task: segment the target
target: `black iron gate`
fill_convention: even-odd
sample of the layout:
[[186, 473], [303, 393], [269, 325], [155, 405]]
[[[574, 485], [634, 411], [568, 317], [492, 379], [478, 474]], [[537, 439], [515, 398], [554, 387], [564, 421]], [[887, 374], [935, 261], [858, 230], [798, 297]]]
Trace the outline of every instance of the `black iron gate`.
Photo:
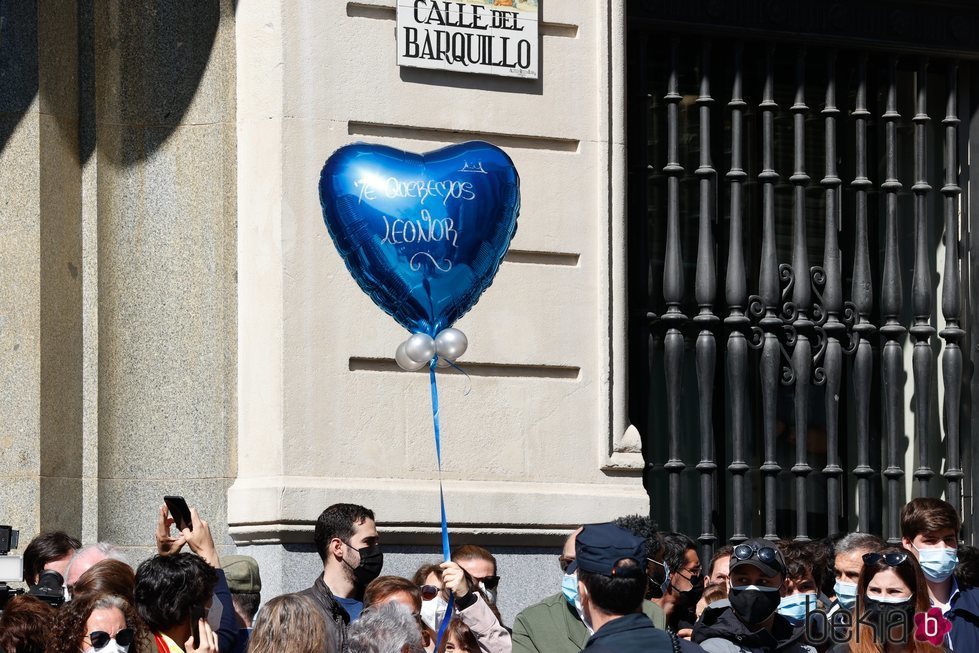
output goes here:
[[969, 165], [977, 99], [974, 60], [979, 54], [979, 9], [972, 4], [852, 2], [809, 7], [779, 1], [629, 2], [627, 67], [629, 178], [630, 418], [642, 434], [652, 515], [663, 526], [697, 535], [708, 556], [718, 540], [739, 541], [751, 536], [814, 538], [858, 529], [899, 540], [899, 507], [913, 495], [944, 496], [964, 514], [966, 538], [972, 540], [972, 338], [966, 323], [977, 306], [970, 289]]

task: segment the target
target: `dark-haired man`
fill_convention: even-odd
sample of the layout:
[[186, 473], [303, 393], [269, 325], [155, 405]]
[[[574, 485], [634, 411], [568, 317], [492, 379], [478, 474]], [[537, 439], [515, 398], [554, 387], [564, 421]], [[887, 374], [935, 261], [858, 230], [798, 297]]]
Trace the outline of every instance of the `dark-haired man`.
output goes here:
[[918, 560], [926, 580], [932, 606], [940, 608], [944, 616], [951, 621], [952, 627], [946, 638], [946, 648], [957, 651], [970, 651], [979, 650], [979, 589], [960, 585], [953, 574], [958, 562], [957, 545], [960, 526], [959, 516], [951, 504], [936, 498], [916, 498], [904, 506], [901, 513], [902, 544]]
[[319, 515], [314, 532], [314, 543], [324, 565], [324, 570], [312, 586], [299, 594], [310, 597], [320, 610], [333, 633], [337, 652], [345, 649], [347, 623], [358, 617], [363, 607], [362, 598], [366, 585], [379, 576], [383, 565], [383, 555], [381, 551], [373, 511], [360, 505], [340, 503], [329, 506]]
[[582, 650], [591, 653], [630, 653], [634, 651], [671, 653], [674, 649], [672, 636], [655, 628], [641, 609], [647, 585], [646, 562], [646, 547], [644, 539], [614, 524], [585, 525], [575, 541], [578, 581], [578, 593], [582, 606], [583, 620], [595, 631]]
[[780, 602], [780, 591], [785, 580], [786, 567], [783, 555], [775, 543], [757, 537], [734, 547], [730, 564], [729, 607], [705, 612], [693, 629], [693, 637], [708, 653], [735, 653], [746, 650], [768, 653], [808, 653], [816, 650], [803, 643], [804, 626], [794, 627], [788, 620], [777, 612]]
[[695, 608], [705, 589], [705, 579], [695, 543], [688, 537], [679, 533], [663, 533], [661, 536], [664, 547], [663, 563], [666, 569], [668, 582], [660, 597], [651, 599], [665, 612], [667, 627], [683, 636], [688, 637], [696, 619]]
[[[140, 564], [136, 572], [135, 594], [136, 609], [154, 635], [159, 653], [183, 653], [189, 650], [192, 642], [192, 625], [200, 619], [207, 619], [210, 610], [220, 611], [219, 626], [215, 632], [205, 627], [201, 633], [201, 645], [197, 650], [209, 650], [212, 637], [220, 653], [230, 653], [234, 645], [238, 630], [229, 590], [207, 522], [200, 518], [195, 508], [191, 508], [191, 528], [184, 529], [176, 538], [169, 533], [173, 523], [166, 506], [162, 506], [158, 520], [156, 538], [158, 554]], [[185, 544], [189, 546], [194, 553], [179, 553]], [[217, 605], [211, 605], [216, 597]]]
[[36, 585], [42, 572], [46, 570], [56, 571], [64, 577], [66, 568], [75, 552], [82, 547], [79, 540], [61, 531], [54, 531], [42, 533], [33, 538], [24, 550], [23, 559], [23, 579], [31, 587]]

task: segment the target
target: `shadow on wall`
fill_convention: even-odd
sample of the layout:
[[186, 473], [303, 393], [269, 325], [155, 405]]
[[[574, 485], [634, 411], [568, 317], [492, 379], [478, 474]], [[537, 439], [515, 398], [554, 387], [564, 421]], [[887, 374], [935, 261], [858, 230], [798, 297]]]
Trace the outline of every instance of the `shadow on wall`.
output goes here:
[[[80, 161], [87, 161], [97, 144], [93, 131], [84, 127], [102, 124], [155, 127], [157, 132], [139, 148], [125, 148], [121, 163], [129, 165], [150, 156], [182, 121], [197, 91], [211, 55], [221, 17], [221, 1], [229, 3], [234, 12], [237, 0], [77, 0], [79, 115], [82, 126], [79, 147]], [[4, 149], [37, 95], [39, 87], [38, 45], [38, 22], [46, 19], [35, 0], [0, 0], [0, 152]]]

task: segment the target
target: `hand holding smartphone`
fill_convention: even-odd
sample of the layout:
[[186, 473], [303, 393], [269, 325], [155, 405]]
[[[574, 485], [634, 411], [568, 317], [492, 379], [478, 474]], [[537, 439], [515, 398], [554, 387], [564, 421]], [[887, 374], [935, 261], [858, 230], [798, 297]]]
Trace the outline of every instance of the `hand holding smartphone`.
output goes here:
[[164, 501], [171, 515], [178, 530], [182, 531], [186, 529], [193, 530], [193, 526], [192, 519], [189, 507], [183, 497], [179, 496], [165, 496]]

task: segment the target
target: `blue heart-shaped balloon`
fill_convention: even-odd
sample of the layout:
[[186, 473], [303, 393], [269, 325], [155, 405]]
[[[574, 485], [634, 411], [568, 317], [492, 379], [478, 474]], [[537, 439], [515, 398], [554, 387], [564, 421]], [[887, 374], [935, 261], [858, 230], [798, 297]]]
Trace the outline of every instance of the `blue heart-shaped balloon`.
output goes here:
[[519, 177], [511, 160], [501, 149], [484, 142], [465, 142], [420, 155], [379, 145], [355, 144], [340, 148], [326, 162], [321, 173], [319, 189], [325, 223], [334, 243], [355, 280], [380, 308], [413, 333], [434, 335], [453, 324], [475, 304], [494, 277], [514, 235], [519, 208]]

